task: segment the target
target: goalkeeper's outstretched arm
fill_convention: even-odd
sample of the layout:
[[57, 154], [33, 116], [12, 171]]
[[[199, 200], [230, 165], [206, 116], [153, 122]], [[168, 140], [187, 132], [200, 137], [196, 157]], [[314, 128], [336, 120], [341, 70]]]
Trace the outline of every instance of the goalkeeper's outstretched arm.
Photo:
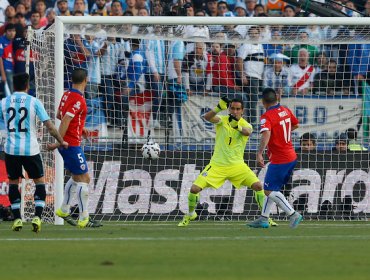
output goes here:
[[227, 110], [230, 102], [226, 96], [223, 96], [219, 101], [219, 103], [211, 110], [207, 112], [204, 116], [205, 119], [210, 122], [214, 123], [218, 123], [220, 120], [220, 118], [216, 116], [218, 113], [224, 110]]

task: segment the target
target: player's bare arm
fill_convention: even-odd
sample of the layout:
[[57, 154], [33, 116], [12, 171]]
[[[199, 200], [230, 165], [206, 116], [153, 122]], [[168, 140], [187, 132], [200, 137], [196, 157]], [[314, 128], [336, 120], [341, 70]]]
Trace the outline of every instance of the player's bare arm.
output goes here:
[[44, 124], [47, 128], [51, 136], [52, 135], [58, 142], [59, 143], [48, 144], [47, 149], [49, 150], [53, 150], [58, 147], [62, 146], [64, 148], [68, 148], [68, 143], [64, 141], [62, 136], [60, 134], [55, 126], [51, 120], [48, 120], [44, 122]]
[[260, 167], [264, 167], [264, 159], [263, 157], [264, 151], [266, 148], [269, 142], [271, 136], [271, 132], [268, 130], [266, 130], [261, 133], [261, 137], [258, 150], [257, 157], [257, 162]]
[[212, 110], [208, 111], [204, 116], [204, 118], [208, 121], [212, 123], [217, 123], [221, 120], [220, 119], [217, 115], [217, 113]]
[[298, 128], [299, 128], [299, 127], [298, 123], [297, 125], [293, 125], [291, 129], [291, 131], [293, 131]]

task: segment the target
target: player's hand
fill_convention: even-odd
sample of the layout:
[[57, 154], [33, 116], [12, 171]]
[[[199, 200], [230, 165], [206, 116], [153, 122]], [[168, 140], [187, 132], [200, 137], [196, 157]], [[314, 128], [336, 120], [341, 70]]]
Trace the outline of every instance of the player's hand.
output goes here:
[[64, 140], [62, 144], [59, 144], [59, 146], [65, 149], [67, 149], [69, 145], [69, 143], [65, 141]]
[[219, 101], [218, 105], [213, 109], [215, 113], [218, 113], [224, 110], [228, 109], [228, 108], [230, 101], [227, 97], [225, 94], [224, 97], [223, 95]]
[[[52, 151], [59, 147], [61, 145], [58, 143], [48, 143], [46, 148], [47, 148], [48, 151]], [[67, 145], [68, 147], [68, 142]]]
[[259, 153], [257, 155], [257, 162], [258, 166], [263, 167], [261, 168], [265, 167], [264, 161], [263, 154]]
[[82, 135], [84, 139], [87, 139], [90, 135], [90, 131], [84, 127], [82, 130]]
[[242, 131], [242, 127], [239, 123], [239, 121], [234, 115], [230, 114], [229, 115], [229, 122], [231, 127], [241, 132]]

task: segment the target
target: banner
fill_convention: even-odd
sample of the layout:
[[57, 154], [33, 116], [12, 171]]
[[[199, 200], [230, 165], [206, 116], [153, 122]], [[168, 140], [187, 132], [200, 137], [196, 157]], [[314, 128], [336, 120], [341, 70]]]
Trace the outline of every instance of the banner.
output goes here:
[[[108, 218], [113, 215], [119, 219], [134, 219], [138, 220], [153, 219], [174, 219], [183, 213], [187, 211], [187, 195], [193, 182], [203, 168], [208, 162], [211, 156], [211, 152], [167, 152], [161, 154], [161, 158], [157, 161], [148, 162], [142, 158], [140, 152], [132, 151], [128, 153], [121, 151], [121, 158], [113, 154], [103, 155], [97, 154], [87, 155], [91, 177], [89, 211], [96, 214], [100, 217]], [[305, 154], [299, 155], [298, 164], [292, 176], [292, 181], [283, 191], [292, 205], [307, 217], [324, 219], [353, 217], [360, 218], [370, 213], [370, 190], [369, 153], [329, 154]], [[246, 188], [234, 189], [228, 181], [219, 190], [207, 189], [200, 194], [200, 205], [207, 205], [207, 209], [200, 213], [208, 217], [221, 217], [227, 216], [231, 219], [241, 219], [250, 218], [259, 213], [251, 190]], [[256, 168], [255, 153], [246, 153], [245, 157], [249, 166], [257, 173], [262, 182], [267, 170]], [[277, 214], [277, 209], [273, 209], [273, 213]]]
[[[316, 134], [317, 139], [332, 139], [348, 128], [356, 128], [362, 113], [362, 102], [361, 98], [307, 97], [297, 97], [293, 98], [282, 98], [281, 104], [286, 106], [292, 110], [299, 120], [300, 128], [293, 132], [293, 137], [299, 138], [304, 133], [308, 132]], [[205, 121], [203, 117], [203, 114], [218, 104], [219, 97], [207, 96], [206, 97], [193, 95], [183, 106], [182, 110], [183, 118], [183, 132], [185, 137], [196, 139], [196, 141], [202, 141], [215, 136], [214, 125]], [[258, 115], [258, 120], [265, 110], [259, 101], [257, 113]], [[254, 127], [254, 131], [258, 131], [258, 127]], [[248, 120], [248, 116], [244, 117]]]

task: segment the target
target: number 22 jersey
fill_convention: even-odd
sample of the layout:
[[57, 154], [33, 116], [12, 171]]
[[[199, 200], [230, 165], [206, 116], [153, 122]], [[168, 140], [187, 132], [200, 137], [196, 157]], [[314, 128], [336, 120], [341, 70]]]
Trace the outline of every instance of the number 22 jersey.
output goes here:
[[271, 133], [270, 139], [267, 146], [268, 150], [268, 156], [271, 163], [276, 164], [282, 164], [291, 162], [296, 160], [297, 156], [294, 149], [291, 141], [291, 137], [292, 127], [298, 124], [298, 120], [291, 111], [287, 108], [279, 104], [272, 106], [261, 116], [260, 123], [261, 126], [260, 133], [263, 133], [265, 131], [270, 131]]

